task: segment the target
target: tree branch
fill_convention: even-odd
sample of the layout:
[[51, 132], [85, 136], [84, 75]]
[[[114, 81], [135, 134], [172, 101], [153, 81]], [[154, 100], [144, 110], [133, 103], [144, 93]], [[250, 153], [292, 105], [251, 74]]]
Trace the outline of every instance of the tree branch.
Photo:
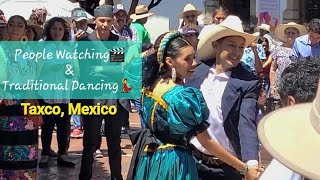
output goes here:
[[148, 11], [149, 10], [155, 7], [159, 4], [161, 4], [159, 3], [163, 0], [157, 0], [155, 3], [155, 0], [152, 0], [149, 5], [148, 7]]
[[130, 15], [135, 13], [135, 9], [139, 2], [139, 0], [132, 0], [129, 12], [128, 13], [129, 18], [130, 16]]

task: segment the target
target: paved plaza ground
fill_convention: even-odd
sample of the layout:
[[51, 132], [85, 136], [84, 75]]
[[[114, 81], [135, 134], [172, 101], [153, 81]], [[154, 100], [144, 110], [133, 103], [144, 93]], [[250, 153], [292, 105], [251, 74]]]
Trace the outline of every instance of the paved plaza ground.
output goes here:
[[[45, 169], [38, 169], [38, 180], [73, 180], [78, 179], [78, 175], [80, 170], [81, 162], [81, 155], [83, 146], [82, 145], [82, 139], [71, 139], [70, 144], [69, 152], [69, 156], [72, 157], [77, 164], [75, 168], [66, 168], [58, 167], [55, 159], [50, 159], [49, 167]], [[93, 178], [91, 179], [97, 180], [101, 180], [110, 179], [110, 175], [108, 159], [107, 150], [106, 139], [103, 137], [101, 149], [105, 157], [96, 159], [93, 168]], [[121, 144], [122, 150], [122, 172], [124, 179], [126, 179], [129, 168], [133, 150], [131, 143], [127, 135], [123, 135]], [[138, 129], [140, 126], [138, 113], [130, 113], [130, 126], [133, 129]], [[264, 164], [268, 164], [271, 158], [269, 154], [262, 150], [262, 161]], [[55, 134], [54, 132], [52, 143], [52, 149], [57, 151], [57, 143]], [[41, 147], [41, 142], [39, 138], [39, 147]]]

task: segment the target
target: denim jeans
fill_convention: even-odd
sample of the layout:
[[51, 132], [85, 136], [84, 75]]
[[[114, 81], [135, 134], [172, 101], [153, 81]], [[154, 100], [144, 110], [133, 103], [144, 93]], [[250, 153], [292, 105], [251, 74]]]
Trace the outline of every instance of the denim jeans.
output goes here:
[[72, 115], [73, 125], [74, 128], [81, 128], [81, 122], [80, 115]]
[[140, 120], [141, 128], [145, 128], [146, 126], [141, 115], [141, 111], [140, 113], [142, 106], [141, 108], [141, 103], [140, 99], [136, 99], [132, 100], [132, 101], [135, 107], [139, 114]]

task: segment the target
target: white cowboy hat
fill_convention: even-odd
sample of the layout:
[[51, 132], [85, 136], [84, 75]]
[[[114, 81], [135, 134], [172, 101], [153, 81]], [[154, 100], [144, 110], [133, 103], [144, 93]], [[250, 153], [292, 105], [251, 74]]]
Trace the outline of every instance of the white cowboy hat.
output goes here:
[[319, 180], [320, 178], [320, 165], [319, 167], [320, 158], [319, 154], [320, 150], [320, 85], [319, 83], [317, 95], [313, 103], [309, 103], [291, 106], [274, 111], [262, 119], [258, 126], [258, 134], [260, 141], [266, 150], [276, 159], [290, 169], [310, 179]]
[[191, 11], [196, 13], [197, 17], [198, 16], [202, 14], [202, 11], [201, 10], [197, 10], [194, 5], [190, 4], [188, 4], [184, 7], [183, 12], [179, 13], [178, 17], [181, 19], [183, 19], [185, 13], [187, 12], [191, 12]]
[[137, 6], [136, 6], [135, 10], [135, 14], [130, 15], [130, 18], [134, 20], [133, 21], [137, 20], [138, 19], [142, 19], [150, 16], [154, 14], [155, 13], [150, 13], [147, 6], [145, 5], [139, 5]]
[[290, 27], [295, 28], [299, 30], [299, 35], [302, 36], [308, 33], [308, 31], [305, 26], [298, 24], [294, 22], [290, 22], [286, 24], [281, 24], [276, 27], [275, 32], [276, 36], [283, 42], [286, 42], [287, 40], [285, 33], [285, 30]]
[[239, 36], [244, 38], [245, 40], [245, 47], [247, 47], [258, 37], [248, 33], [245, 33], [242, 26], [242, 22], [239, 17], [231, 15], [229, 15], [225, 20], [218, 25], [217, 25], [209, 32], [203, 35], [203, 37], [199, 40], [197, 52], [200, 57], [202, 60], [206, 60], [213, 59], [215, 55], [215, 48], [212, 47], [212, 42], [228, 36]]
[[257, 26], [257, 30], [259, 31], [260, 30], [264, 30], [270, 32], [270, 25], [264, 24], [259, 25], [261, 26]]

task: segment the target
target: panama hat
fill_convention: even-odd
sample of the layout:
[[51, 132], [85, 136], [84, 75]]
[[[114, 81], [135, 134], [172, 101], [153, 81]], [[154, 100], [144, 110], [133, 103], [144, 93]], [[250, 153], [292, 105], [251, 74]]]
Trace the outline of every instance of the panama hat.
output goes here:
[[187, 12], [191, 12], [191, 11], [196, 13], [197, 17], [198, 16], [202, 14], [202, 11], [201, 10], [197, 10], [194, 5], [190, 4], [188, 4], [184, 7], [183, 12], [179, 13], [178, 17], [181, 19], [183, 19], [185, 13]]
[[208, 60], [214, 58], [215, 54], [215, 48], [212, 47], [212, 42], [228, 36], [239, 36], [244, 38], [245, 40], [245, 47], [247, 47], [258, 37], [248, 33], [245, 33], [243, 29], [242, 22], [238, 16], [229, 15], [225, 20], [218, 25], [217, 25], [209, 32], [203, 35], [203, 37], [199, 40], [197, 52], [201, 59], [204, 60]]
[[319, 167], [320, 158], [319, 154], [320, 148], [320, 84], [319, 84], [316, 99], [311, 103], [301, 104], [283, 108], [275, 111], [264, 117], [258, 125], [258, 134], [260, 141], [266, 150], [276, 159], [290, 169], [310, 179], [319, 180], [320, 178], [320, 165]]
[[261, 26], [257, 26], [257, 30], [259, 31], [260, 30], [264, 30], [270, 32], [270, 27], [271, 29], [270, 25], [264, 24], [259, 25]]
[[135, 14], [130, 15], [130, 18], [134, 20], [133, 21], [137, 20], [138, 19], [142, 19], [150, 16], [154, 14], [155, 13], [150, 13], [147, 6], [145, 5], [139, 5], [137, 6], [136, 6], [135, 10]]
[[295, 28], [299, 30], [299, 35], [302, 36], [308, 33], [308, 31], [305, 26], [298, 24], [294, 22], [290, 22], [286, 24], [281, 24], [276, 27], [275, 32], [276, 36], [283, 42], [286, 42], [287, 40], [285, 33], [285, 30], [290, 27]]
[[41, 26], [34, 24], [31, 20], [27, 20], [27, 26], [34, 29], [35, 30], [37, 35], [36, 34], [36, 38], [35, 36], [36, 40], [38, 40], [42, 38], [44, 31], [44, 30]]

